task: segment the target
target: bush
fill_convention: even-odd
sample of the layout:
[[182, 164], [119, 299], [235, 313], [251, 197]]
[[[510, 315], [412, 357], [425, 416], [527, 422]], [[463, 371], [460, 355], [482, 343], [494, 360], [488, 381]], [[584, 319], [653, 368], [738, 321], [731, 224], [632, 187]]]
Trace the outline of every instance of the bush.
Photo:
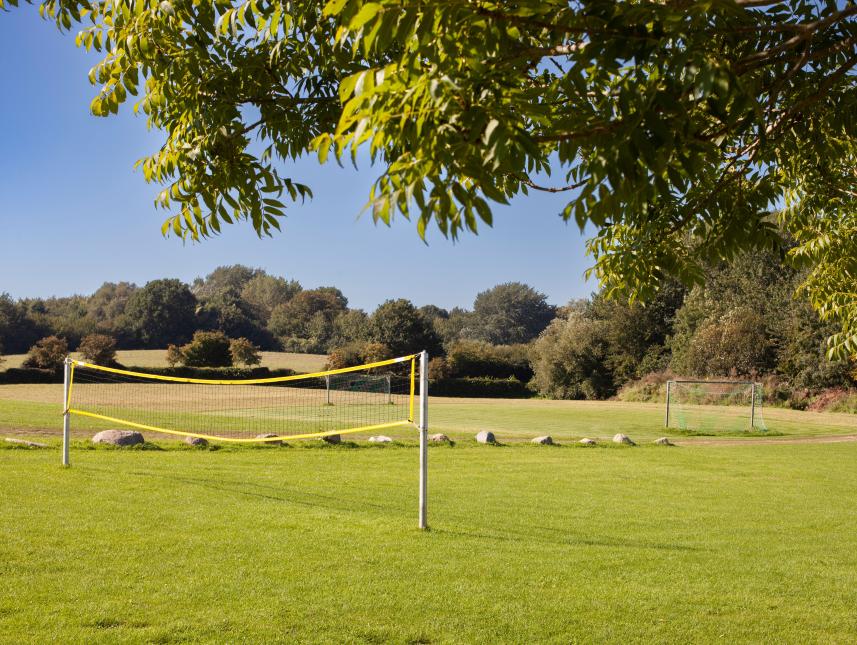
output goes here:
[[451, 378], [432, 380], [430, 378], [429, 389], [430, 395], [435, 396], [462, 397], [500, 398], [528, 398], [533, 396], [534, 392], [518, 380], [513, 378], [507, 379], [482, 378]]
[[29, 350], [28, 357], [22, 365], [25, 367], [56, 371], [60, 371], [68, 354], [68, 345], [65, 339], [54, 336], [50, 336], [40, 340]]
[[181, 347], [174, 344], [169, 344], [167, 348], [166, 361], [170, 367], [174, 367], [179, 364], [183, 363], [184, 357]]
[[334, 349], [329, 355], [326, 369], [340, 369], [385, 360], [392, 357], [392, 352], [389, 347], [381, 343], [373, 342], [353, 342]]
[[542, 395], [552, 398], [569, 399], [602, 399], [612, 396], [616, 389], [612, 374], [606, 363], [609, 346], [607, 335], [608, 328], [605, 322], [586, 318], [581, 311], [568, 311], [568, 318], [556, 318], [535, 342], [531, 351], [534, 373], [533, 384]]
[[442, 380], [452, 377], [452, 371], [451, 367], [445, 358], [442, 357], [430, 358], [428, 369], [429, 380]]
[[116, 364], [116, 340], [110, 336], [103, 334], [91, 334], [83, 338], [78, 348], [78, 350], [86, 361], [99, 365], [108, 366]]
[[261, 356], [259, 348], [247, 339], [242, 337], [242, 338], [233, 339], [230, 343], [229, 349], [232, 359], [232, 364], [242, 364], [246, 366], [253, 366], [261, 363]]
[[228, 367], [232, 365], [232, 356], [230, 352], [230, 340], [224, 333], [217, 331], [197, 331], [193, 336], [191, 342], [181, 348], [182, 362], [187, 367]]
[[488, 377], [502, 379], [513, 377], [522, 382], [528, 382], [533, 375], [528, 356], [529, 350], [528, 346], [519, 344], [500, 346], [481, 341], [464, 340], [452, 343], [449, 348], [446, 361], [451, 377]]

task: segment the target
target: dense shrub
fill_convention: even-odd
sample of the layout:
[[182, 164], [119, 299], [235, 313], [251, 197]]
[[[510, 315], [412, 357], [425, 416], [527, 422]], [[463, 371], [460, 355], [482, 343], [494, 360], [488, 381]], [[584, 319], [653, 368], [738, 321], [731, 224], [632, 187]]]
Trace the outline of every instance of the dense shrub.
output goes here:
[[556, 318], [534, 343], [531, 352], [534, 375], [532, 383], [542, 395], [552, 398], [567, 399], [600, 399], [612, 396], [616, 389], [612, 374], [606, 364], [608, 351], [607, 326], [604, 321], [587, 319], [581, 311], [571, 310], [566, 318]]
[[110, 336], [103, 334], [91, 334], [83, 338], [78, 348], [78, 350], [86, 361], [104, 366], [109, 366], [116, 363], [116, 340]]
[[429, 391], [432, 396], [499, 398], [526, 398], [534, 396], [534, 392], [518, 380], [513, 378], [507, 379], [483, 378], [448, 378], [444, 379], [430, 380]]
[[449, 371], [449, 376], [456, 377], [489, 377], [503, 379], [513, 377], [522, 382], [527, 382], [532, 378], [533, 373], [529, 360], [529, 346], [520, 344], [512, 345], [492, 345], [488, 342], [463, 340], [453, 343], [449, 346], [446, 361]]
[[167, 348], [166, 355], [166, 361], [169, 366], [173, 367], [182, 363], [184, 359], [182, 348], [174, 344], [170, 344]]
[[228, 367], [232, 365], [232, 356], [230, 352], [230, 340], [224, 333], [216, 331], [198, 331], [193, 336], [191, 342], [181, 348], [182, 364], [188, 367]]
[[69, 352], [67, 343], [65, 339], [54, 336], [49, 336], [38, 341], [29, 351], [28, 356], [23, 365], [25, 367], [56, 371], [60, 371]]
[[389, 347], [381, 343], [373, 342], [353, 342], [334, 349], [329, 355], [327, 365], [327, 369], [340, 369], [384, 360], [394, 357]]
[[229, 349], [233, 364], [242, 364], [246, 366], [253, 366], [261, 363], [261, 354], [259, 348], [247, 339], [242, 337], [230, 341]]

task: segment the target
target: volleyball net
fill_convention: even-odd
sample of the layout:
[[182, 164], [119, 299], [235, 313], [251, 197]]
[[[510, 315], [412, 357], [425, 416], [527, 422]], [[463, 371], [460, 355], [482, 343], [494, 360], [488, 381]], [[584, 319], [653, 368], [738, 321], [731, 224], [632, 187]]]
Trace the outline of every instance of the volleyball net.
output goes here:
[[357, 366], [314, 373], [268, 378], [236, 380], [215, 380], [169, 376], [124, 370], [73, 360], [68, 362], [65, 395], [65, 412], [69, 415], [96, 419], [123, 427], [180, 436], [201, 437], [212, 441], [249, 443], [297, 440], [415, 426], [415, 388], [419, 377], [417, 354]]

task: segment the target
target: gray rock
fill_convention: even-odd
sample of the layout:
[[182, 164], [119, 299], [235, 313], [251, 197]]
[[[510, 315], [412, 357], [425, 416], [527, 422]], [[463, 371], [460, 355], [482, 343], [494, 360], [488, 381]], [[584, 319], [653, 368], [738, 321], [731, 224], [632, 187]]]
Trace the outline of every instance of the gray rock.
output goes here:
[[196, 447], [206, 447], [210, 444], [205, 438], [192, 436], [188, 436], [184, 438], [184, 443]]
[[442, 433], [438, 433], [430, 436], [428, 441], [435, 442], [450, 442], [450, 438], [446, 435]]
[[389, 443], [393, 441], [391, 437], [380, 435], [378, 436], [373, 436], [368, 439], [369, 442], [378, 443]]
[[674, 444], [666, 437], [662, 437], [655, 440], [653, 444], [659, 445], [668, 446], [672, 446], [676, 445]]
[[634, 446], [636, 444], [626, 435], [621, 433], [617, 433], [613, 438], [613, 442], [616, 443]]
[[589, 446], [593, 446], [597, 445], [596, 441], [590, 438], [583, 438], [578, 442], [580, 445]]
[[[258, 440], [269, 439], [280, 436], [273, 433], [264, 433], [257, 435], [255, 438]], [[274, 440], [272, 441], [259, 441], [264, 445], [283, 446], [283, 440]]]
[[531, 440], [532, 443], [544, 445], [553, 445], [554, 443], [551, 436], [539, 436]]
[[477, 434], [475, 438], [478, 443], [487, 444], [491, 444], [496, 443], [496, 439], [493, 433], [489, 431], [482, 431]]
[[92, 442], [96, 444], [106, 444], [120, 446], [130, 446], [144, 443], [144, 438], [142, 434], [136, 431], [126, 430], [107, 430], [99, 432], [92, 437]]
[[329, 435], [321, 437], [320, 439], [325, 442], [329, 444], [336, 445], [340, 444], [342, 440], [339, 434]]

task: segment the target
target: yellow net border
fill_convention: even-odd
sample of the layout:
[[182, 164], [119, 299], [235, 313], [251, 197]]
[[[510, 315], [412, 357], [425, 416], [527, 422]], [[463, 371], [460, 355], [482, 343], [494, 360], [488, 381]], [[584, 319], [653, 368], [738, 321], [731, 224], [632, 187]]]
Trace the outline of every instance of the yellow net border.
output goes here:
[[[198, 437], [213, 441], [235, 443], [259, 443], [306, 439], [379, 430], [414, 425], [415, 380], [416, 362], [419, 353], [356, 366], [318, 372], [260, 379], [229, 380], [201, 379], [158, 375], [113, 368], [77, 360], [70, 361], [69, 383], [64, 413], [98, 419], [137, 429], [187, 437]], [[239, 438], [218, 436], [201, 433], [178, 431], [157, 426], [147, 425], [83, 410], [71, 408], [75, 366], [110, 373], [156, 381], [211, 385], [250, 385], [273, 384], [292, 381], [297, 381], [361, 371], [396, 364], [404, 363], [410, 361], [409, 416], [407, 420], [319, 432], [254, 438]]]

